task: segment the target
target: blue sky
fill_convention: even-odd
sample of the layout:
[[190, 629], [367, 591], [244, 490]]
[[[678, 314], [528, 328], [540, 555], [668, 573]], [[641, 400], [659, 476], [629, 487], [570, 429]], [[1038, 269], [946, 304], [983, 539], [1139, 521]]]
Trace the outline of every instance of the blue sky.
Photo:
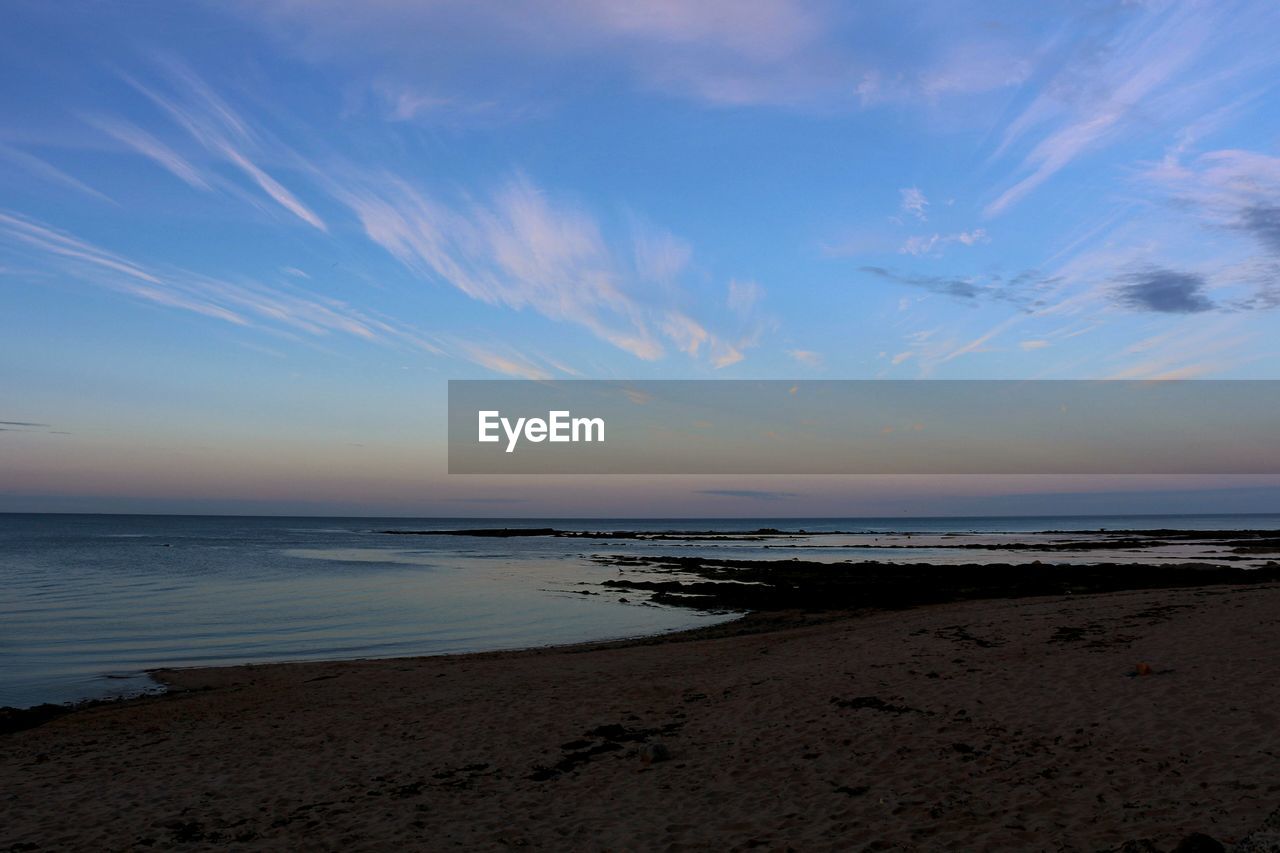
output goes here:
[[1241, 483], [834, 480], [800, 484], [547, 480], [534, 485], [443, 475], [443, 404], [447, 378], [1276, 378], [1280, 371], [1280, 57], [1274, 48], [1280, 8], [1271, 3], [837, 3], [779, 0], [468, 2], [8, 3], [0, 47], [0, 414], [0, 508], [159, 508], [522, 514], [528, 512], [870, 512], [880, 502], [931, 512], [1007, 494], [1249, 487], [1248, 507], [1274, 509], [1275, 480]]

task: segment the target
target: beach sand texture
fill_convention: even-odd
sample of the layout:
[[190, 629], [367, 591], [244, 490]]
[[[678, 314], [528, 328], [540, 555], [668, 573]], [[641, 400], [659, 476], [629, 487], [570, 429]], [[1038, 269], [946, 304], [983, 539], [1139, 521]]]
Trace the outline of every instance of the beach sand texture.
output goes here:
[[959, 603], [863, 615], [769, 632], [687, 640], [447, 657], [186, 670], [166, 675], [183, 693], [81, 711], [0, 740], [0, 849], [472, 849], [625, 850], [826, 849], [1104, 850], [1142, 839], [1165, 851], [1194, 831], [1231, 844], [1259, 828], [1280, 802], [1280, 586], [1272, 584]]

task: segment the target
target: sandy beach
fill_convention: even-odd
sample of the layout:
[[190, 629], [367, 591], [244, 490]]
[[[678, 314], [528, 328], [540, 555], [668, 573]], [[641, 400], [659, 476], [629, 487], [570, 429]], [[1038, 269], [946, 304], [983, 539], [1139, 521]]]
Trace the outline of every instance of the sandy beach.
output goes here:
[[174, 693], [81, 711], [3, 738], [0, 769], [0, 848], [16, 850], [235, 849], [491, 849], [612, 850], [831, 849], [1171, 850], [1193, 832], [1245, 849], [1265, 849], [1265, 821], [1280, 803], [1280, 692], [1273, 665], [1280, 642], [1280, 584], [966, 602], [835, 618], [755, 633], [748, 623], [662, 640], [463, 656], [182, 670], [162, 673]]
[[374, 0], [8, 0], [0, 22], [0, 853], [246, 853], [649, 852], [1280, 853], [1280, 0], [880, 0]]

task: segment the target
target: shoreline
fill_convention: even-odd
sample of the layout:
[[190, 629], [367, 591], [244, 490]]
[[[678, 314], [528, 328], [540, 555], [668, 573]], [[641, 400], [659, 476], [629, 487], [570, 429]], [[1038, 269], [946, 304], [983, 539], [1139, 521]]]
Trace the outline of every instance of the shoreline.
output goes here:
[[[593, 584], [606, 591], [647, 596], [642, 606], [664, 606], [737, 616], [720, 624], [579, 642], [431, 655], [414, 654], [391, 657], [274, 660], [201, 666], [157, 667], [138, 671], [164, 692], [171, 688], [158, 674], [192, 669], [320, 663], [500, 653], [585, 646], [663, 642], [671, 636], [720, 636], [722, 625], [750, 625], [749, 633], [787, 628], [797, 620], [843, 618], [845, 614], [909, 609], [968, 600], [997, 600], [1068, 593], [1090, 594], [1147, 588], [1191, 588], [1222, 583], [1253, 584], [1280, 581], [1280, 564], [1273, 560], [1250, 567], [1201, 562], [1155, 563], [963, 563], [959, 564], [856, 562], [831, 562], [800, 559], [722, 559], [694, 556], [612, 554], [590, 557], [598, 565], [644, 569], [650, 580], [608, 579]], [[126, 694], [28, 706], [0, 706], [0, 735], [37, 726], [70, 713], [103, 705], [153, 698], [158, 691], [143, 688]], [[742, 534], [751, 538], [762, 534], [789, 537], [795, 533], [767, 528]], [[516, 535], [557, 536], [563, 531], [538, 528]], [[1276, 541], [1277, 531], [1253, 531], [1260, 540]], [[765, 620], [765, 614], [788, 614], [782, 619]], [[444, 531], [444, 535], [474, 535], [468, 531]], [[1241, 530], [1209, 532], [1239, 536]], [[1192, 531], [1159, 531], [1189, 536]], [[501, 527], [498, 536], [512, 532]], [[627, 536], [649, 534], [636, 530]], [[1134, 531], [1112, 531], [1129, 536]]]
[[[690, 641], [703, 638], [701, 632], [711, 632], [720, 627], [740, 624], [757, 615], [768, 618], [778, 614], [741, 613], [727, 620], [709, 625], [674, 629], [655, 633], [575, 642], [458, 652], [341, 658], [264, 660], [224, 664], [157, 667], [140, 670], [138, 674], [151, 680], [152, 686], [137, 692], [98, 698], [88, 698], [62, 703], [39, 703], [29, 706], [0, 706], [0, 736], [36, 727], [66, 715], [92, 709], [158, 699], [177, 692], [165, 676], [194, 671], [305, 665], [337, 665], [375, 662], [517, 654], [527, 652], [591, 650], [596, 647], [620, 647]], [[763, 633], [776, 628], [760, 627], [742, 633]], [[27, 723], [20, 718], [32, 714], [35, 722]], [[841, 618], [841, 614], [834, 614], [820, 621]], [[796, 618], [803, 619], [803, 614], [796, 614]], [[691, 635], [687, 641], [683, 635]]]
[[[580, 642], [437, 654], [314, 660], [271, 661], [213, 666], [166, 667], [147, 670], [147, 674], [168, 687], [167, 692], [122, 698], [118, 700], [96, 700], [106, 703], [123, 703], [172, 695], [183, 690], [200, 689], [199, 674], [230, 670], [258, 670], [279, 667], [341, 667], [347, 665], [378, 665], [399, 662], [484, 660], [492, 658], [513, 659], [523, 656], [566, 655], [697, 642], [744, 636], [753, 636], [859, 618], [884, 611], [875, 608], [862, 611], [832, 611], [822, 612], [780, 611], [742, 614], [720, 623], [648, 634]], [[195, 675], [194, 679], [183, 678], [186, 674]]]
[[[677, 607], [737, 617], [713, 625], [571, 643], [431, 655], [279, 660], [201, 666], [157, 667], [138, 671], [161, 690], [146, 688], [116, 696], [92, 697], [65, 703], [39, 703], [26, 707], [0, 706], [0, 735], [42, 725], [67, 714], [104, 705], [153, 698], [171, 689], [160, 674], [192, 669], [410, 659], [439, 656], [500, 654], [541, 649], [571, 649], [581, 646], [650, 644], [689, 634], [691, 639], [723, 635], [718, 629], [730, 624], [749, 626], [733, 633], [756, 633], [859, 614], [933, 606], [968, 600], [1001, 600], [1067, 593], [1092, 594], [1148, 588], [1191, 588], [1222, 583], [1247, 585], [1280, 581], [1280, 564], [1273, 561], [1252, 568], [1200, 562], [1164, 563], [1016, 564], [1000, 563], [933, 564], [929, 563], [829, 562], [798, 559], [720, 559], [690, 556], [638, 555], [598, 555], [590, 559], [600, 565], [643, 568], [654, 577], [678, 575], [676, 580], [602, 580], [595, 585], [607, 590], [648, 596], [643, 606]], [[1028, 583], [1028, 568], [1051, 575]], [[1260, 535], [1275, 538], [1275, 531], [1259, 531]], [[553, 535], [537, 529], [531, 535]], [[468, 530], [447, 535], [471, 535]]]
[[798, 625], [779, 613], [646, 638], [456, 655], [161, 670], [177, 689], [164, 695], [106, 704], [8, 736], [0, 767], [2, 846], [30, 843], [115, 849], [153, 845], [341, 846], [350, 849], [526, 846], [546, 849], [796, 847], [806, 849], [1035, 848], [1059, 838], [1066, 850], [1104, 850], [1143, 840], [1164, 851], [1195, 831], [1235, 844], [1259, 829], [1280, 802], [1273, 757], [1280, 751], [1280, 693], [1268, 665], [1280, 640], [1280, 583], [954, 602], [894, 611], [819, 614]]
[[[1072, 565], [1064, 576], [1078, 577], [1103, 563], [1104, 573], [1154, 571], [1127, 564], [1161, 565], [1160, 575], [1181, 572], [1191, 563], [1275, 571], [1280, 549], [1280, 527], [1249, 524], [1245, 519], [1198, 518], [1201, 529], [1175, 526], [1176, 517], [1145, 521], [1098, 520], [1089, 530], [1062, 530], [1069, 522], [1042, 520], [1037, 528], [1009, 531], [856, 532], [856, 521], [765, 521], [713, 531], [710, 522], [632, 524], [601, 522], [602, 533], [568, 522], [555, 526], [476, 528], [451, 522], [421, 538], [406, 524], [401, 536], [379, 536], [374, 525], [276, 530], [277, 521], [261, 527], [290, 546], [282, 550], [248, 546], [241, 557], [263, 567], [242, 583], [233, 549], [210, 548], [208, 536], [233, 531], [207, 521], [173, 528], [99, 526], [88, 531], [114, 552], [125, 545], [138, 566], [158, 568], [207, 556], [217, 568], [206, 612], [208, 651], [196, 656], [182, 626], [157, 616], [191, 607], [192, 581], [163, 586], [156, 597], [146, 592], [156, 575], [140, 568], [130, 593], [117, 593], [110, 575], [80, 564], [71, 582], [92, 609], [102, 602], [104, 623], [122, 626], [104, 634], [66, 610], [51, 610], [51, 622], [23, 622], [45, 605], [38, 586], [18, 587], [17, 630], [58, 650], [45, 660], [20, 658], [0, 682], [1, 730], [29, 724], [12, 720], [46, 703], [45, 716], [65, 711], [64, 705], [144, 693], [153, 685], [143, 670], [167, 666], [413, 655], [635, 636], [700, 624], [687, 610], [733, 612], [785, 608], [821, 608], [851, 609], [1008, 594], [1004, 588], [1060, 571], [1054, 568], [1003, 568]], [[322, 576], [348, 559], [360, 560], [359, 570], [334, 575], [370, 606], [353, 609], [335, 591], [344, 584], [324, 584], [313, 605], [299, 608], [275, 581], [280, 572]], [[536, 599], [513, 600], [501, 577], [484, 578], [485, 561], [509, 553], [511, 559], [539, 562], [547, 555], [566, 564], [525, 590]], [[400, 564], [446, 565], [453, 554], [479, 550], [480, 558], [465, 565], [477, 573], [449, 572], [439, 593], [429, 573], [416, 570], [417, 597], [398, 597]], [[730, 570], [745, 579], [763, 568], [788, 582], [755, 591], [711, 575], [715, 560], [690, 560], [690, 554], [729, 558]], [[338, 643], [324, 641], [334, 614], [350, 614], [349, 628]], [[545, 537], [542, 543], [458, 538], [475, 534]], [[944, 589], [957, 574], [977, 577], [979, 589]], [[477, 592], [482, 586], [511, 604], [495, 610]], [[853, 584], [829, 584], [823, 574], [867, 576]], [[246, 619], [249, 608], [226, 606], [241, 599], [267, 616]], [[164, 553], [152, 547], [172, 541], [184, 550]], [[566, 603], [569, 598], [603, 603], [603, 609]], [[362, 580], [369, 561], [377, 564], [372, 583]], [[642, 610], [625, 607], [640, 603], [676, 606]], [[1076, 592], [1104, 587], [1093, 581], [1073, 587]], [[328, 550], [302, 547], [301, 542], [321, 542]], [[701, 595], [684, 581], [706, 583]], [[802, 566], [812, 566], [806, 578], [796, 576]], [[1002, 570], [1004, 578], [978, 578]], [[526, 603], [541, 614], [521, 612]], [[435, 631], [438, 620], [452, 629]]]

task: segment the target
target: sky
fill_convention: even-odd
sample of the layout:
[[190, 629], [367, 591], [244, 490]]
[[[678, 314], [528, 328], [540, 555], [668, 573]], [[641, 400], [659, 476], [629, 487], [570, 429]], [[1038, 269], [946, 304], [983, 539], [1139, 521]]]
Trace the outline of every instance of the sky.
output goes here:
[[9, 0], [0, 34], [0, 510], [264, 512], [460, 515], [833, 515], [1280, 510], [1280, 478], [1228, 478], [514, 478], [445, 474], [445, 387], [450, 378], [700, 379], [1280, 378], [1280, 6], [1266, 2], [823, 2], [819, 0], [471, 0], [58, 3]]

